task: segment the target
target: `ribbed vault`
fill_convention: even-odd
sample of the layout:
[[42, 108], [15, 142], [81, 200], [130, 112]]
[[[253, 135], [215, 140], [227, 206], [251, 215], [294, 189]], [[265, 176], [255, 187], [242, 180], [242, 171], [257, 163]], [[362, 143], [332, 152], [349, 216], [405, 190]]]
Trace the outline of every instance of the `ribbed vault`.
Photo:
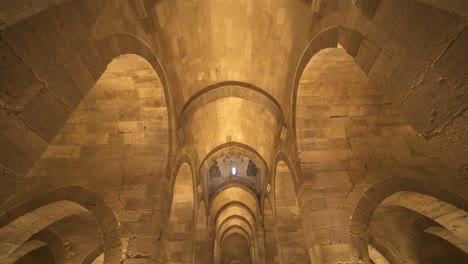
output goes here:
[[226, 255], [225, 251], [237, 251], [236, 246], [231, 246], [225, 241], [230, 241], [234, 235], [240, 236], [245, 240], [248, 251], [249, 261], [258, 261], [259, 242], [258, 238], [260, 214], [258, 200], [257, 196], [249, 189], [241, 185], [228, 185], [219, 191], [214, 197], [211, 203], [210, 210], [210, 225], [212, 226], [213, 238], [212, 246], [214, 250], [214, 257], [215, 263], [225, 263], [226, 259]]

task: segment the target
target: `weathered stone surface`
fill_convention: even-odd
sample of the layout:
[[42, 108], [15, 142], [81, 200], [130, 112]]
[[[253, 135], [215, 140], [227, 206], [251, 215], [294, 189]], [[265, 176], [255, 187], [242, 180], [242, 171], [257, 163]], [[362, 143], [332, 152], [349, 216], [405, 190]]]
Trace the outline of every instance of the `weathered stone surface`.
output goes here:
[[[450, 263], [466, 263], [466, 226], [467, 124], [466, 118], [467, 0], [438, 1], [434, 0], [173, 1], [75, 0], [45, 1], [20, 0], [0, 2], [0, 213], [0, 262], [24, 263], [40, 261], [98, 263], [263, 263]], [[220, 165], [209, 173], [215, 159]], [[212, 189], [221, 176], [222, 185]]]

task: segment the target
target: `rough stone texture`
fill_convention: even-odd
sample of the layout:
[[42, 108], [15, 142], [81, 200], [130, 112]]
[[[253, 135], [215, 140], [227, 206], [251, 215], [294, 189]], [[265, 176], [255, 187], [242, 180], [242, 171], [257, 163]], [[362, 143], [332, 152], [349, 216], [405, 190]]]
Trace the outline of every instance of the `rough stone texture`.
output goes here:
[[[349, 239], [343, 229], [347, 229], [348, 209], [343, 204], [357, 184], [373, 178], [400, 176], [420, 177], [426, 180], [428, 176], [434, 181], [442, 181], [448, 170], [436, 158], [432, 157], [422, 138], [418, 137], [399, 113], [365, 76], [343, 49], [322, 51], [314, 57], [304, 72], [300, 83], [297, 101], [297, 129], [299, 158], [304, 179], [301, 190], [302, 197], [299, 199], [306, 229], [310, 228], [307, 239], [314, 255], [329, 262], [349, 260], [355, 257], [359, 259], [361, 255], [357, 252], [350, 256], [347, 243]], [[410, 199], [415, 205], [420, 203]]]
[[[258, 263], [265, 257], [260, 253], [264, 243], [262, 239], [259, 223], [260, 219], [260, 211], [257, 196], [249, 188], [235, 185], [223, 188], [216, 194], [212, 200], [208, 222], [211, 230], [207, 232], [214, 234], [210, 239], [211, 247], [214, 252], [213, 260], [208, 259], [209, 262], [218, 263], [230, 263], [236, 260], [243, 262], [248, 260], [248, 263]], [[246, 244], [241, 247], [240, 244]], [[239, 241], [246, 241], [242, 243]]]
[[2, 227], [0, 235], [2, 243], [0, 254], [0, 260], [7, 262], [10, 255], [20, 250], [22, 246], [31, 236], [57, 221], [58, 221], [67, 216], [85, 211], [85, 209], [73, 203], [66, 201], [53, 203], [30, 212]]
[[223, 247], [222, 254], [222, 259], [221, 263], [223, 264], [238, 263], [242, 263], [251, 264], [252, 262], [250, 255], [250, 251], [248, 243], [241, 235], [236, 234], [228, 237], [222, 246]]
[[[1, 47], [2, 59], [6, 61], [2, 65], [1, 101], [2, 123], [8, 129], [2, 129], [2, 144], [5, 148], [5, 157], [24, 156], [28, 158], [18, 163], [2, 160], [2, 165], [20, 176], [25, 174], [45, 149], [48, 143], [57, 133], [61, 128], [71, 112], [79, 103], [83, 96], [92, 86], [96, 79], [91, 82], [89, 86], [80, 91], [64, 69], [68, 59], [74, 55], [78, 55], [83, 46], [81, 44], [91, 38], [88, 27], [83, 25], [83, 18], [92, 15], [84, 11], [80, 16], [76, 11], [74, 4], [69, 1], [42, 1], [38, 3], [34, 1], [1, 1], [2, 12], [6, 17], [2, 16]], [[4, 193], [6, 199], [17, 184], [9, 183], [7, 188], [11, 191]], [[94, 56], [92, 60], [101, 60], [100, 56]], [[21, 146], [28, 146], [25, 150]], [[81, 38], [78, 42], [77, 35]]]
[[53, 254], [49, 248], [45, 246], [43, 246], [33, 251], [29, 254], [24, 256], [15, 263], [24, 264], [36, 263], [41, 264], [52, 264], [55, 262], [53, 261], [54, 257]]
[[[459, 147], [467, 144], [466, 137], [461, 138], [457, 135], [467, 134], [464, 120], [466, 109], [466, 76], [464, 72], [467, 54], [464, 48], [467, 37], [466, 5], [453, 0], [453, 6], [443, 1], [396, 1], [382, 0], [373, 17], [364, 18], [350, 9], [347, 20], [346, 26], [356, 30], [368, 40], [363, 43], [356, 57], [357, 62], [381, 88], [384, 93], [401, 111], [413, 128], [427, 139], [432, 150], [455, 172], [455, 176], [462, 179], [466, 177], [466, 162], [462, 157], [466, 156], [466, 150]], [[461, 8], [453, 8], [457, 5]]]
[[198, 206], [197, 205], [198, 210], [197, 214], [195, 230], [194, 254], [194, 263], [207, 263], [208, 259], [208, 236], [207, 229], [206, 208], [205, 204], [202, 200]]
[[[74, 251], [72, 247], [64, 246], [70, 244], [63, 240], [59, 235], [51, 231], [46, 228], [37, 233], [32, 236], [30, 240], [36, 240], [45, 242], [54, 255], [54, 259], [55, 263], [66, 263], [67, 259], [74, 255]], [[89, 228], [94, 232], [97, 230]], [[97, 226], [93, 224], [94, 228]], [[85, 236], [90, 234], [86, 233]], [[48, 226], [51, 227], [53, 226]]]
[[269, 264], [272, 263], [276, 263], [280, 261], [279, 259], [278, 240], [277, 236], [275, 215], [273, 210], [269, 199], [265, 198], [263, 206], [264, 210], [263, 215], [264, 219], [265, 241], [265, 263]]
[[301, 218], [296, 198], [294, 184], [291, 173], [284, 162], [279, 162], [276, 168], [275, 183], [275, 200], [276, 222], [276, 232], [278, 237], [279, 255], [282, 263], [310, 263], [310, 261], [305, 244], [301, 235], [303, 231], [302, 227]]
[[431, 226], [424, 230], [424, 232], [428, 233], [441, 238], [445, 240], [463, 251], [463, 252], [468, 253], [468, 244], [452, 232], [443, 227], [434, 225], [436, 226]]
[[[418, 251], [418, 244], [421, 242], [417, 240], [417, 233], [413, 231], [413, 224], [422, 216], [414, 212], [397, 207], [384, 207], [376, 210], [373, 216], [369, 231], [370, 235], [369, 243], [374, 246], [375, 250], [379, 249], [384, 259], [393, 261], [411, 263], [420, 263], [420, 257]], [[371, 255], [369, 250], [369, 255], [372, 259]]]
[[[345, 0], [247, 1], [95, 0], [19, 1], [4, 0], [0, 2], [0, 210], [0, 255], [2, 262], [33, 263], [229, 263], [451, 263], [467, 263], [466, 240], [468, 129], [466, 118], [468, 11], [466, 0]], [[254, 161], [261, 174], [248, 182], [231, 177], [214, 191], [207, 175], [211, 163], [229, 155]]]
[[193, 183], [191, 169], [187, 164], [183, 164], [178, 173], [175, 184], [174, 191], [174, 196], [172, 200], [171, 216], [170, 216], [168, 228], [168, 251], [167, 255], [169, 259], [169, 263], [188, 263], [193, 261], [194, 223], [194, 204]]
[[[152, 238], [161, 236], [158, 226], [165, 224], [163, 218], [157, 218], [160, 214], [165, 215], [168, 209], [163, 202], [161, 190], [167, 186], [165, 172], [167, 164], [168, 143], [167, 114], [164, 97], [159, 79], [149, 65], [141, 58], [134, 56], [125, 56], [115, 60], [108, 68], [106, 72], [83, 100], [37, 163], [22, 188], [36, 192], [71, 184], [79, 184], [91, 189], [102, 191], [106, 200], [111, 204], [121, 223], [123, 237], [131, 237], [127, 254], [131, 258], [138, 254], [131, 249], [132, 241], [141, 236]], [[60, 177], [59, 181], [52, 180]], [[34, 184], [40, 180], [41, 184]]]
[[369, 256], [372, 262], [376, 264], [388, 264], [390, 263], [375, 247], [370, 244], [368, 245], [369, 255]]

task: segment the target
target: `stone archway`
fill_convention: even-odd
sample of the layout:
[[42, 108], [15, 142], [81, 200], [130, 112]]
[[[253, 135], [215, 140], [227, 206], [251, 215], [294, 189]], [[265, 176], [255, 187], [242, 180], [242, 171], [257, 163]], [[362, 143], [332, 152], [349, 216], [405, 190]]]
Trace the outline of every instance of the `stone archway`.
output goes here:
[[379, 181], [366, 188], [364, 192], [356, 191], [350, 194], [350, 198], [348, 202], [357, 198], [357, 203], [352, 207], [353, 209], [350, 219], [350, 247], [361, 254], [363, 259], [368, 259], [369, 254], [367, 250], [370, 223], [373, 215], [377, 208], [397, 206], [416, 212], [438, 223], [453, 233], [463, 241], [466, 239], [467, 227], [465, 220], [467, 216], [467, 204], [466, 199], [462, 194], [449, 191], [445, 189], [439, 188], [418, 180], [396, 177], [391, 177]]
[[[24, 199], [32, 192], [43, 192], [51, 189], [69, 185], [79, 185], [100, 193], [115, 211], [120, 223], [125, 226], [136, 226], [135, 219], [130, 215], [141, 214], [156, 214], [138, 225], [147, 225], [148, 234], [133, 230], [140, 234], [125, 234], [129, 246], [122, 250], [127, 253], [125, 257], [131, 258], [140, 253], [138, 243], [146, 239], [148, 243], [160, 243], [161, 232], [155, 229], [163, 227], [158, 223], [164, 222], [164, 215], [160, 209], [171, 204], [164, 201], [169, 197], [160, 195], [164, 191], [160, 188], [167, 183], [169, 176], [165, 176], [167, 172], [170, 149], [170, 132], [165, 94], [162, 82], [152, 67], [144, 58], [134, 55], [123, 55], [113, 60], [91, 90], [84, 96], [78, 108], [74, 110], [61, 130], [34, 166], [18, 191], [4, 207]], [[159, 252], [149, 249], [148, 255], [157, 254], [154, 258], [159, 258]]]
[[193, 253], [195, 229], [194, 212], [194, 187], [192, 173], [192, 169], [188, 164], [184, 163], [179, 168], [174, 185], [174, 190], [168, 228], [168, 243], [167, 254], [169, 259], [169, 263], [189, 262], [193, 260]]
[[[214, 263], [226, 263], [227, 260], [234, 261], [236, 256], [242, 258], [244, 262], [255, 263], [259, 258], [258, 254], [260, 245], [258, 237], [258, 220], [260, 216], [258, 201], [255, 194], [248, 188], [241, 185], [227, 185], [219, 191], [214, 196], [210, 205], [210, 218], [209, 220], [213, 236], [212, 247], [214, 251]], [[227, 258], [225, 249], [230, 248]], [[248, 244], [248, 247], [243, 247]]]
[[111, 207], [103, 199], [93, 192], [84, 188], [77, 186], [69, 186], [56, 189], [43, 193], [12, 208], [0, 215], [0, 233], [2, 237], [2, 241], [10, 246], [2, 246], [2, 259], [5, 258], [32, 236], [51, 224], [67, 216], [81, 212], [88, 212], [92, 214], [99, 226], [105, 248], [104, 253], [106, 263], [112, 263], [120, 261], [122, 254], [120, 225]]

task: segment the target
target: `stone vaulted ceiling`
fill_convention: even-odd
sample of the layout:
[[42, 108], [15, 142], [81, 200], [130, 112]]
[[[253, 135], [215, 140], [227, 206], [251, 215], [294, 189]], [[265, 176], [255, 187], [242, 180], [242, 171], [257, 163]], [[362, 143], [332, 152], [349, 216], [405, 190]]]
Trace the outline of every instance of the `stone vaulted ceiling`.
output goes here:
[[[466, 259], [467, 239], [468, 124], [467, 119], [468, 5], [465, 0], [440, 1], [432, 0], [53, 0], [0, 0], [0, 229], [0, 262], [27, 263], [36, 258], [54, 258], [55, 263], [123, 263], [137, 261], [152, 263], [370, 263], [417, 263], [452, 256], [448, 261]], [[230, 174], [233, 164], [243, 171]]]

